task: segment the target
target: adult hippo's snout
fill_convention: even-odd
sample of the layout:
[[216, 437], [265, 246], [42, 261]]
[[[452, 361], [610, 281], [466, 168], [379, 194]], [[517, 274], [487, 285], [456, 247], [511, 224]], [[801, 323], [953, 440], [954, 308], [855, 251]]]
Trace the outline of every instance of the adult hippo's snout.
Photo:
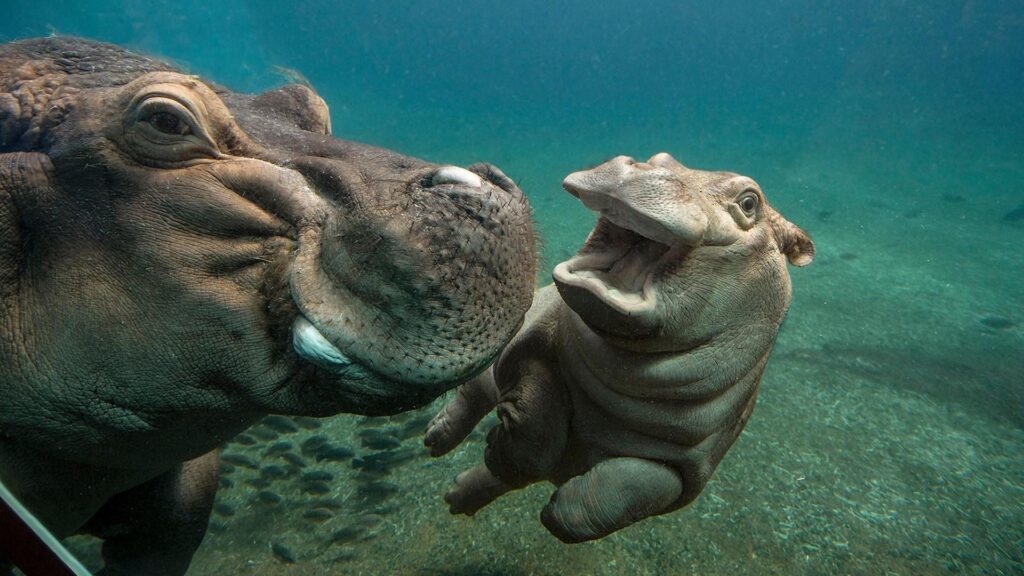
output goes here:
[[423, 404], [486, 367], [517, 329], [532, 298], [535, 260], [534, 235], [529, 205], [517, 186], [494, 166], [480, 163], [467, 168], [432, 164], [385, 150], [333, 138], [326, 123], [314, 131], [267, 123], [283, 104], [308, 108], [305, 118], [326, 117], [324, 102], [304, 87], [290, 86], [255, 97], [232, 94], [224, 99], [234, 121], [245, 131], [252, 156], [273, 167], [264, 178], [244, 170], [246, 196], [282, 214], [293, 224], [295, 244], [284, 279], [294, 309], [281, 307], [290, 331], [291, 348], [306, 367], [301, 390], [295, 387], [299, 409], [330, 412], [343, 405], [344, 410], [371, 414], [395, 412]]
[[[299, 157], [288, 165], [304, 175], [327, 203], [324, 222], [302, 229], [290, 277], [290, 291], [301, 313], [293, 326], [293, 347], [300, 356], [338, 378], [338, 385], [353, 396], [373, 402], [364, 411], [378, 412], [407, 407], [427, 401], [487, 366], [519, 325], [533, 290], [521, 280], [532, 277], [533, 236], [529, 208], [520, 190], [493, 166], [479, 164], [466, 169], [454, 166], [412, 168], [394, 180], [347, 180], [344, 164], [320, 157]], [[361, 370], [374, 375], [372, 387], [350, 375]]]

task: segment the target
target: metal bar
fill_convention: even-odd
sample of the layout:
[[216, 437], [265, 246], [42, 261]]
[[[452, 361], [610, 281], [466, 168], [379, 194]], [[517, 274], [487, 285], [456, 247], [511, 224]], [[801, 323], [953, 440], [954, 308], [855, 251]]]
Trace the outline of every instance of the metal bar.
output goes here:
[[16, 565], [26, 576], [92, 576], [90, 572], [54, 537], [30, 511], [22, 505], [0, 481], [0, 556]]

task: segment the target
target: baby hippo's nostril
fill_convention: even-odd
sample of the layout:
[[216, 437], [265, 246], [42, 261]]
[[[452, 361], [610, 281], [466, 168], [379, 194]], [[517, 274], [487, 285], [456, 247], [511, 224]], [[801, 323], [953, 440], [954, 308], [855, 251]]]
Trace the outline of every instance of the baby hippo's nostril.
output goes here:
[[612, 161], [622, 163], [626, 168], [631, 169], [644, 170], [651, 169], [652, 165], [646, 162], [636, 160], [635, 158], [628, 156], [619, 156]]
[[431, 176], [431, 185], [452, 184], [458, 184], [478, 188], [482, 187], [483, 180], [478, 175], [463, 168], [455, 166], [446, 166], [439, 169]]
[[659, 167], [673, 169], [685, 169], [685, 167], [676, 160], [673, 156], [666, 152], [662, 152], [652, 156], [648, 161], [649, 164]]

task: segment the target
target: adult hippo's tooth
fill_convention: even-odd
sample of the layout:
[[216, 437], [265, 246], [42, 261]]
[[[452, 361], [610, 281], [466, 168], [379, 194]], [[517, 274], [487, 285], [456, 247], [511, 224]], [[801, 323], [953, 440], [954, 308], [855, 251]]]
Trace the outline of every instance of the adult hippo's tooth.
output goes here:
[[445, 166], [435, 172], [431, 178], [432, 185], [451, 184], [460, 184], [476, 188], [482, 187], [482, 179], [476, 174], [466, 169], [455, 166]]
[[351, 360], [325, 338], [317, 328], [303, 316], [299, 316], [293, 323], [293, 333], [292, 344], [297, 354], [309, 361], [326, 368], [340, 368], [352, 364]]

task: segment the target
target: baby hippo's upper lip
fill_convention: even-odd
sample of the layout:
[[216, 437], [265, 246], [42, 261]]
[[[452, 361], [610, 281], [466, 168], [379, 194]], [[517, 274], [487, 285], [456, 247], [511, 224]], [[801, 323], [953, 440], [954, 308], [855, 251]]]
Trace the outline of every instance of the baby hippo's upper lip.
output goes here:
[[564, 189], [581, 200], [586, 207], [600, 214], [619, 227], [630, 230], [648, 239], [669, 246], [683, 243], [689, 246], [695, 246], [700, 242], [707, 227], [707, 215], [697, 206], [686, 207], [691, 209], [681, 209], [678, 204], [666, 202], [656, 194], [649, 196], [625, 194], [622, 188], [594, 182], [591, 170], [569, 174], [563, 181]]
[[599, 167], [570, 174], [563, 182], [564, 189], [580, 199], [585, 206], [599, 213], [600, 217], [586, 244], [576, 256], [556, 266], [553, 275], [561, 290], [571, 292], [579, 296], [571, 300], [590, 306], [599, 303], [624, 316], [636, 319], [653, 314], [657, 303], [656, 275], [665, 262], [683, 259], [700, 241], [706, 226], [706, 216], [698, 205], [681, 205], [663, 189], [631, 186], [627, 181], [638, 176], [648, 178], [665, 169], [651, 164], [637, 163], [627, 157], [619, 157]]

